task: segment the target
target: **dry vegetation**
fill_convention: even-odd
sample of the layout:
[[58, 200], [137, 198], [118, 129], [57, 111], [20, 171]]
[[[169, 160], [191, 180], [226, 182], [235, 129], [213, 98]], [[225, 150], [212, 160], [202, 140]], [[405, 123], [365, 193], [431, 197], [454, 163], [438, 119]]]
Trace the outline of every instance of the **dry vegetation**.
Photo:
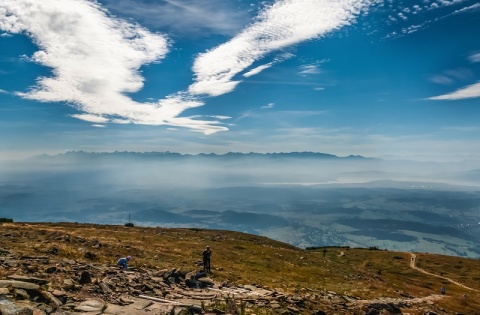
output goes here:
[[[448, 288], [446, 297], [435, 302], [437, 308], [447, 314], [480, 314], [479, 291], [471, 291], [436, 277], [424, 274], [409, 267], [411, 254], [382, 250], [355, 249], [330, 247], [313, 250], [304, 250], [263, 237], [228, 231], [192, 229], [177, 229], [130, 227], [67, 223], [48, 224], [44, 223], [3, 223], [0, 227], [0, 248], [10, 249], [26, 255], [50, 255], [81, 261], [89, 261], [85, 257], [86, 251], [95, 254], [96, 258], [90, 263], [115, 265], [117, 259], [130, 254], [133, 258], [130, 265], [133, 269], [143, 267], [163, 269], [175, 267], [187, 271], [199, 270], [202, 251], [206, 245], [212, 246], [212, 278], [218, 282], [228, 281], [237, 284], [259, 284], [267, 288], [280, 288], [284, 291], [300, 293], [327, 290], [363, 299], [372, 299], [382, 297], [422, 297], [440, 293], [440, 286]], [[476, 290], [480, 290], [480, 261], [440, 255], [417, 253], [417, 266], [429, 272], [450, 278]], [[0, 279], [10, 272], [0, 266]], [[53, 247], [59, 250], [56, 254], [49, 253]], [[412, 309], [409, 314], [418, 314]]]

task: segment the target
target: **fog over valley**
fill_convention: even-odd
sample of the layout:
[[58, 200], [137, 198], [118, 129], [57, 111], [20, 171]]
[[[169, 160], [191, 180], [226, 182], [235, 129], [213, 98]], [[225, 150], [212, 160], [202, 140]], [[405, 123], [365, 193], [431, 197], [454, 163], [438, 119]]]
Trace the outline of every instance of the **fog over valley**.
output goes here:
[[183, 227], [236, 230], [265, 236], [301, 247], [340, 245], [355, 247], [376, 247], [402, 251], [424, 251], [476, 258], [480, 257], [480, 169], [478, 161], [438, 162], [424, 162], [354, 156], [340, 157], [327, 154], [306, 152], [269, 154], [242, 153], [185, 155], [167, 152], [136, 153], [131, 152], [98, 153], [69, 152], [53, 156], [41, 155], [22, 160], [2, 163], [0, 167], [0, 217], [8, 217], [16, 221], [85, 222], [108, 224], [125, 224], [130, 216], [133, 224], [143, 226]]

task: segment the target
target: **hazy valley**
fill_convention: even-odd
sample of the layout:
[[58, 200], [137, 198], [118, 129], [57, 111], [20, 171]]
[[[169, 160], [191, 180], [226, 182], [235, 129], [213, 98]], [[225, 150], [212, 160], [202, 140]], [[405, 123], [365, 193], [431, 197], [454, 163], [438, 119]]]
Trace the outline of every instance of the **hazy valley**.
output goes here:
[[474, 258], [480, 257], [480, 172], [475, 161], [454, 163], [436, 163], [405, 161], [393, 161], [352, 156], [343, 158], [325, 154], [313, 153], [200, 155], [193, 156], [170, 153], [97, 153], [72, 152], [55, 156], [39, 156], [26, 160], [1, 164], [0, 216], [12, 218], [16, 221], [45, 222], [89, 222], [105, 224], [122, 224], [127, 222], [130, 214], [132, 222], [139, 226], [191, 227], [239, 231], [266, 236], [300, 247], [325, 246], [378, 247], [401, 251], [429, 252]]

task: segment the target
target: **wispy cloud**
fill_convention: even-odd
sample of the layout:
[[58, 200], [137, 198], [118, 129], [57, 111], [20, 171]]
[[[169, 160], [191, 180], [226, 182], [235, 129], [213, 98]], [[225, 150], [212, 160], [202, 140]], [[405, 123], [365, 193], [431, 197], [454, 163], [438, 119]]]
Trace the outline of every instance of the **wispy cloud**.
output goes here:
[[258, 74], [262, 71], [269, 68], [274, 64], [272, 63], [267, 63], [267, 64], [259, 66], [243, 74], [244, 77], [249, 77]]
[[248, 68], [256, 61], [264, 57], [271, 52], [311, 39], [320, 37], [325, 34], [351, 23], [362, 9], [366, 9], [373, 1], [365, 0], [339, 0], [335, 1], [321, 0], [316, 1], [306, 0], [281, 0], [261, 11], [255, 22], [229, 41], [205, 53], [199, 55], [194, 64], [195, 82], [187, 90], [193, 95], [202, 95], [217, 96], [233, 91], [240, 82], [234, 77]]
[[480, 53], [477, 53], [470, 55], [468, 59], [473, 63], [480, 62]]
[[315, 64], [310, 64], [312, 65], [305, 65], [301, 66], [301, 70], [300, 70], [299, 74], [303, 75], [312, 74], [316, 74], [320, 73], [319, 65]]
[[9, 92], [5, 90], [1, 89], [0, 90], [0, 94], [9, 94]]
[[261, 109], [271, 109], [276, 105], [273, 103], [268, 103], [267, 105], [261, 106]]
[[463, 99], [476, 98], [480, 97], [480, 82], [477, 82], [477, 83], [464, 87], [455, 91], [451, 93], [446, 94], [429, 98], [429, 100], [459, 100]]
[[453, 80], [449, 77], [445, 75], [435, 75], [430, 78], [430, 82], [431, 81], [435, 83], [445, 85], [453, 83]]

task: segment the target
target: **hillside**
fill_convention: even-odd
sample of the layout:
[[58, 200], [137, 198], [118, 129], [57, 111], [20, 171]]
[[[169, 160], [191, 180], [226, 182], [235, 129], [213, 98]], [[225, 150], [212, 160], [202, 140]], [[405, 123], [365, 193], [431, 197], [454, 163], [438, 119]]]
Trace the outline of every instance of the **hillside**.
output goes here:
[[[65, 304], [58, 307], [57, 312], [50, 308], [50, 314], [68, 314], [69, 299], [78, 302], [92, 297], [96, 297], [118, 306], [118, 296], [114, 300], [112, 293], [100, 290], [100, 280], [88, 284], [65, 287], [64, 278], [80, 277], [81, 270], [88, 270], [96, 280], [114, 275], [119, 276], [114, 264], [118, 258], [131, 254], [130, 271], [124, 275], [129, 277], [129, 285], [141, 275], [149, 275], [141, 286], [129, 292], [129, 298], [134, 299], [143, 294], [174, 301], [176, 295], [166, 289], [160, 292], [153, 290], [145, 292], [145, 287], [158, 285], [158, 281], [148, 285], [146, 281], [153, 281], [152, 274], [173, 269], [183, 275], [200, 270], [201, 253], [207, 244], [212, 247], [212, 273], [207, 276], [215, 283], [213, 288], [195, 291], [206, 293], [234, 290], [229, 298], [204, 298], [201, 304], [206, 311], [232, 311], [231, 298], [238, 304], [237, 313], [252, 314], [352, 314], [460, 314], [479, 314], [480, 306], [479, 299], [480, 261], [462, 258], [424, 253], [413, 254], [383, 250], [325, 247], [309, 250], [304, 250], [263, 237], [231, 231], [171, 228], [151, 228], [69, 223], [4, 223], [0, 228], [0, 278], [5, 279], [14, 275], [45, 279], [50, 283], [46, 291], [63, 290], [66, 296]], [[271, 292], [269, 299], [260, 299], [260, 294], [247, 296], [234, 295], [253, 286], [263, 292]], [[52, 274], [45, 273], [48, 268], [65, 265], [65, 260], [75, 265]], [[441, 286], [446, 287], [446, 295], [440, 295]], [[271, 296], [282, 296], [274, 304]], [[10, 292], [10, 298], [21, 295]], [[122, 292], [117, 288], [113, 288], [113, 292]], [[168, 278], [163, 277], [161, 282], [167, 282]], [[172, 283], [167, 288], [175, 290]], [[182, 290], [189, 289], [182, 283]]]

